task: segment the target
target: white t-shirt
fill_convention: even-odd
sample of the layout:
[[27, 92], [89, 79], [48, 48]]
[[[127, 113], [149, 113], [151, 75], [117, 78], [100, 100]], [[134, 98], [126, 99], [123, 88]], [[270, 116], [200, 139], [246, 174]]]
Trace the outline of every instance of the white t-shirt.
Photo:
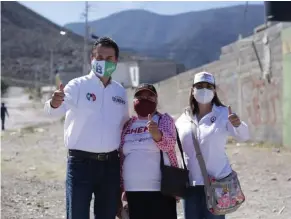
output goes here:
[[[146, 126], [148, 120], [141, 120], [137, 119], [132, 125], [129, 129], [125, 136], [125, 142], [123, 148], [123, 152], [125, 157], [123, 165], [123, 175], [124, 185], [125, 191], [160, 191], [160, 182], [161, 178], [160, 163], [160, 151], [148, 130]], [[170, 165], [169, 159], [166, 153], [163, 153], [165, 162], [166, 165]], [[158, 122], [159, 115], [155, 115], [152, 119], [156, 122]]]

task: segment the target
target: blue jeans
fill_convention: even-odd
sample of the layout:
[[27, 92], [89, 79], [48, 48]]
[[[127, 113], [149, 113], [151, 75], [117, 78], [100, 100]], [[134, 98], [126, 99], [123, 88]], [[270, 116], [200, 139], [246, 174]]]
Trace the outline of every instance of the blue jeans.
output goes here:
[[197, 186], [189, 188], [186, 196], [183, 202], [185, 219], [225, 219], [225, 215], [214, 215], [209, 211], [208, 211], [206, 203], [206, 197], [204, 191], [204, 186]]
[[94, 195], [94, 211], [95, 219], [115, 219], [117, 212], [121, 193], [120, 192], [120, 163], [119, 158], [104, 161], [100, 161], [88, 158], [68, 157], [67, 165], [66, 184], [66, 199], [67, 219], [90, 219], [90, 205], [93, 193]]

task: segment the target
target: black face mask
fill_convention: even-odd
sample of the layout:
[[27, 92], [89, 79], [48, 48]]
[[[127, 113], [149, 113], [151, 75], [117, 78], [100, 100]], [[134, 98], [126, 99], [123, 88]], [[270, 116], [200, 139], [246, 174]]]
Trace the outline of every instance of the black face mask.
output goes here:
[[155, 112], [157, 103], [151, 101], [146, 99], [142, 99], [140, 100], [135, 100], [134, 103], [134, 109], [137, 114], [142, 117], [146, 117], [150, 114], [154, 113]]

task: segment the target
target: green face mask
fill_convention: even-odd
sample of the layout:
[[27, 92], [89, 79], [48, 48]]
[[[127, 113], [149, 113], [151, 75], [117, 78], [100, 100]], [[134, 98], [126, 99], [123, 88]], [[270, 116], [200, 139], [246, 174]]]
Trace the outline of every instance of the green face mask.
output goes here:
[[97, 75], [103, 77], [110, 77], [112, 74], [116, 69], [117, 64], [113, 62], [105, 61], [98, 61], [95, 59], [93, 59], [91, 63], [92, 69], [93, 72]]

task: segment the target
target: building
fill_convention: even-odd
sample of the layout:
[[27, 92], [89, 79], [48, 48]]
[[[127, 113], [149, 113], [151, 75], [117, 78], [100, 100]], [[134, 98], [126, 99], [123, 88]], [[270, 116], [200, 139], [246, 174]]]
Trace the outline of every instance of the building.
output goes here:
[[124, 87], [128, 88], [131, 87], [135, 87], [142, 83], [156, 83], [163, 80], [167, 79], [180, 73], [185, 71], [184, 65], [176, 64], [175, 62], [168, 60], [161, 60], [146, 59], [142, 60], [138, 60], [119, 62], [116, 70], [112, 76], [113, 79], [121, 83]]
[[[119, 62], [115, 71], [112, 76], [114, 80], [120, 83], [126, 88], [135, 87], [142, 83], [156, 83], [163, 80], [167, 79], [180, 73], [185, 71], [185, 67], [181, 64], [177, 64], [173, 61], [169, 60], [139, 59], [137, 60], [127, 61], [123, 61]], [[64, 85], [68, 83], [71, 79], [82, 76], [81, 73], [63, 72], [59, 73], [60, 80]]]

